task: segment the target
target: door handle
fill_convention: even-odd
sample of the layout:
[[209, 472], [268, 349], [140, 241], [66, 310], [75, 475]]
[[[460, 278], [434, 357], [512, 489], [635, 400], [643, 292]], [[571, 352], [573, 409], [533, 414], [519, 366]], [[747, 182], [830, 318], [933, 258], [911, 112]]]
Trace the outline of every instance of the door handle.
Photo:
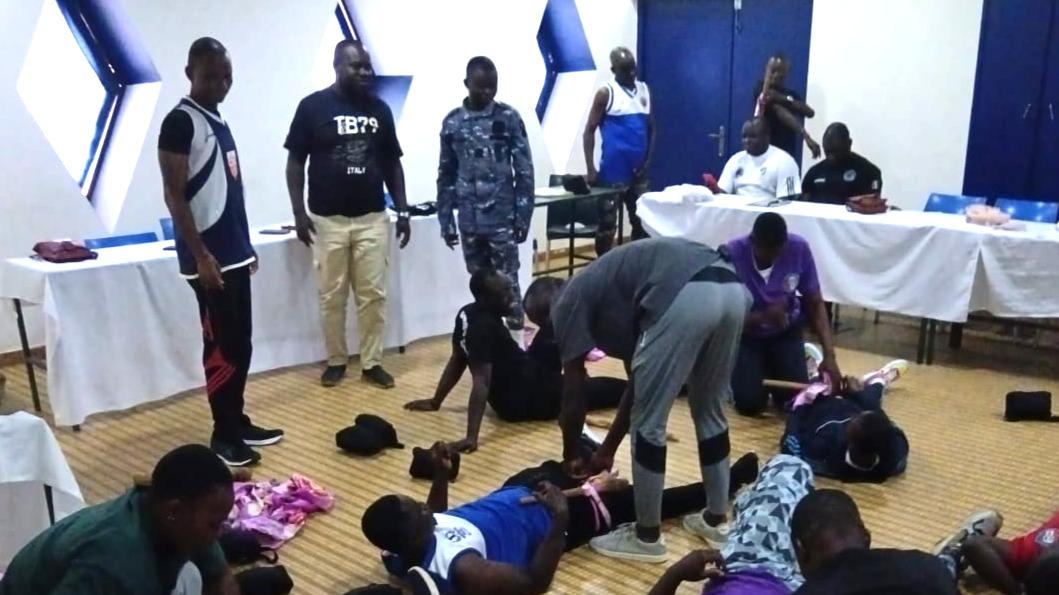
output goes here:
[[1051, 121], [1054, 121], [1055, 119], [1054, 111], [1052, 102], [1049, 102], [1048, 106], [1049, 112], [1049, 116]]
[[1022, 117], [1022, 119], [1026, 120], [1028, 116], [1033, 104], [1031, 103], [1027, 103], [1024, 110]]
[[725, 125], [721, 125], [717, 133], [710, 133], [707, 135], [711, 138], [716, 138], [718, 142], [718, 157], [725, 157], [727, 137]]

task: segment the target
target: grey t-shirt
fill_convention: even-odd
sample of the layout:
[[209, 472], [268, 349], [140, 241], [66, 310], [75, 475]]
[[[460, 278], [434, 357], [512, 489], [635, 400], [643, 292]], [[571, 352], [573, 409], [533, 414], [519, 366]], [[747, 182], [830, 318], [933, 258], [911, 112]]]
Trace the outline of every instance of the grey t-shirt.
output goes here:
[[610, 251], [568, 281], [552, 307], [551, 316], [563, 362], [575, 360], [597, 346], [609, 355], [627, 361], [631, 360], [639, 332], [658, 320], [691, 278], [721, 258], [716, 251], [702, 244], [678, 238], [652, 238], [629, 243]]

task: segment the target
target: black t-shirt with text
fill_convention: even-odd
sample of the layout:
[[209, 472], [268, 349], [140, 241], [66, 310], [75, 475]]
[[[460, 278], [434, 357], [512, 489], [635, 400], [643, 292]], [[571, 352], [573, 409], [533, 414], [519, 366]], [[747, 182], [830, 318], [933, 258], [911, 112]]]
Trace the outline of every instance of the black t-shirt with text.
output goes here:
[[[799, 133], [793, 130], [781, 121], [772, 106], [777, 105], [784, 107], [797, 117], [798, 113], [794, 111], [791, 102], [784, 100], [770, 102], [766, 109], [764, 117], [770, 129], [770, 144], [782, 149], [793, 156], [797, 155], [796, 151], [800, 145], [800, 138]], [[784, 97], [789, 96], [801, 102], [801, 96], [794, 90], [778, 85], [772, 85], [772, 89]], [[753, 98], [755, 103], [760, 95], [764, 84], [763, 81], [758, 81], [754, 88]]]
[[391, 110], [382, 99], [371, 96], [355, 102], [329, 86], [306, 97], [299, 103], [284, 146], [299, 158], [308, 157], [308, 205], [311, 213], [321, 216], [341, 215], [355, 217], [384, 210], [384, 172], [402, 155]]
[[795, 591], [794, 595], [958, 595], [956, 580], [938, 557], [920, 551], [886, 549], [859, 549], [844, 551], [836, 556], [816, 572], [807, 577], [802, 587]]
[[880, 169], [862, 156], [851, 152], [848, 156], [837, 160], [825, 159], [810, 168], [803, 177], [802, 186], [803, 198], [814, 202], [836, 204], [845, 204], [850, 197], [880, 192], [882, 184]]

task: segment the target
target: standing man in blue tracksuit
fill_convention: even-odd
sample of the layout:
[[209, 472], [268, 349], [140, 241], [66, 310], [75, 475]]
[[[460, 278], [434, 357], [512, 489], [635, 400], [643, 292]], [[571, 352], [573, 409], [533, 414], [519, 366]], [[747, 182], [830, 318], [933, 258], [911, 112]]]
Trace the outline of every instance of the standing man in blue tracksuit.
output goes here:
[[[637, 68], [635, 57], [627, 48], [617, 47], [610, 53], [611, 69], [616, 77], [596, 92], [583, 135], [583, 145], [587, 170], [587, 181], [591, 184], [625, 188], [622, 198], [628, 213], [633, 240], [648, 237], [636, 212], [636, 201], [648, 188], [646, 173], [651, 157], [654, 142], [654, 126], [651, 110], [650, 92], [645, 82], [636, 80]], [[618, 204], [613, 196], [600, 198], [600, 220], [596, 241], [597, 256], [610, 250], [614, 242]], [[601, 131], [602, 152], [598, 171], [594, 165], [595, 136], [597, 128]]]
[[[532, 157], [525, 126], [518, 112], [509, 105], [495, 101], [498, 78], [496, 67], [489, 58], [478, 56], [469, 61], [464, 82], [469, 94], [461, 105], [449, 113], [443, 120], [437, 186], [438, 213], [443, 241], [452, 249], [461, 242], [468, 272], [472, 274], [481, 268], [492, 268], [507, 274], [513, 285], [513, 313], [507, 320], [507, 328], [520, 335], [524, 320], [518, 278], [519, 266], [518, 245], [527, 240], [534, 204], [534, 174]], [[458, 223], [453, 213], [454, 209], [459, 211]]]

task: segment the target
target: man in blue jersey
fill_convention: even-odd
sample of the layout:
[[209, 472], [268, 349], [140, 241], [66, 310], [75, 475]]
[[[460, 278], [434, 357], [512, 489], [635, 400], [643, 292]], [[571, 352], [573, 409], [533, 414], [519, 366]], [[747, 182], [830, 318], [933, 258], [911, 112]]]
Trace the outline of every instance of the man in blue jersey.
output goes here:
[[[654, 130], [649, 89], [644, 82], [636, 80], [637, 67], [635, 58], [627, 48], [617, 47], [610, 53], [611, 69], [616, 77], [596, 92], [583, 135], [583, 145], [589, 183], [626, 188], [622, 198], [627, 210], [634, 240], [647, 237], [636, 211], [636, 201], [647, 189], [646, 173], [653, 149]], [[617, 215], [617, 202], [612, 196], [600, 200], [601, 217], [596, 240], [596, 253], [602, 255], [613, 246]], [[602, 150], [599, 169], [594, 166], [595, 138], [597, 127], [602, 136]]]
[[[501, 489], [465, 505], [448, 510], [447, 491], [450, 464], [449, 448], [439, 441], [432, 449], [435, 477], [426, 505], [400, 495], [387, 495], [377, 500], [363, 513], [362, 528], [369, 541], [384, 551], [382, 561], [391, 575], [406, 579], [415, 595], [445, 593], [504, 595], [524, 595], [545, 592], [553, 577], [560, 554], [590, 542], [593, 537], [635, 519], [634, 493], [629, 483], [610, 475], [598, 476], [585, 483], [568, 475], [558, 461], [548, 461], [537, 467], [524, 469], [507, 480]], [[707, 500], [701, 482], [666, 489], [662, 495], [662, 517], [671, 518], [701, 509]], [[757, 455], [746, 454], [730, 468], [732, 492], [757, 478]], [[566, 500], [559, 488], [568, 490], [579, 487], [582, 494]]]
[[198, 300], [203, 337], [203, 359], [208, 397], [214, 424], [210, 446], [228, 465], [239, 466], [256, 463], [261, 457], [249, 447], [273, 444], [282, 440], [283, 431], [256, 427], [243, 412], [245, 388], [252, 350], [252, 318], [250, 277], [258, 268], [258, 258], [250, 242], [238, 156], [231, 130], [218, 111], [218, 105], [224, 100], [232, 84], [232, 65], [226, 49], [217, 39], [202, 38], [191, 44], [185, 73], [191, 82], [191, 92], [164, 118], [159, 135], [158, 150], [165, 201], [173, 219], [180, 272], [189, 282]]

